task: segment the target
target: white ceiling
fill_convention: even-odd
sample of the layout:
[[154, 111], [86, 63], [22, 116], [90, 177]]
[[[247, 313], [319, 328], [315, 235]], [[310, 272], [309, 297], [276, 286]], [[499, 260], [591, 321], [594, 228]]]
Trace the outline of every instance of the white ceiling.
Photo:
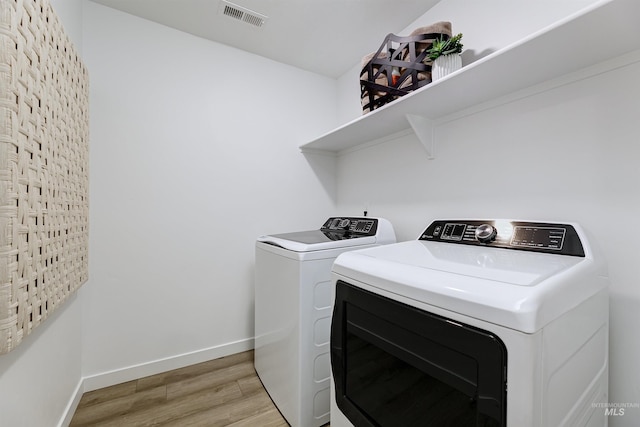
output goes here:
[[363, 56], [377, 49], [388, 33], [399, 33], [440, 0], [229, 0], [234, 4], [268, 16], [265, 24], [259, 28], [220, 13], [222, 0], [91, 0], [96, 2], [179, 30], [288, 64], [334, 78], [340, 76], [360, 62]]

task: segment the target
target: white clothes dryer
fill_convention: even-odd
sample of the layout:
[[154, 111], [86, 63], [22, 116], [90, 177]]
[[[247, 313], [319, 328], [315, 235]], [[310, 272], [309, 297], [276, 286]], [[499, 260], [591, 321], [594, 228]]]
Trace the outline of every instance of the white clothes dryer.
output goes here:
[[605, 262], [577, 224], [500, 220], [489, 221], [449, 220], [433, 222], [417, 240], [341, 254], [333, 265], [334, 304], [331, 334], [332, 392], [331, 427], [507, 426], [514, 427], [583, 426], [598, 427], [608, 424], [604, 409], [608, 394], [608, 280]]
[[395, 242], [395, 234], [391, 223], [384, 218], [360, 217], [334, 217], [327, 220], [320, 229], [258, 237], [256, 244], [255, 291], [255, 367], [259, 377], [274, 403], [292, 427], [317, 427], [329, 422], [330, 394], [330, 374], [329, 345], [331, 310], [331, 267], [336, 257], [343, 252]]

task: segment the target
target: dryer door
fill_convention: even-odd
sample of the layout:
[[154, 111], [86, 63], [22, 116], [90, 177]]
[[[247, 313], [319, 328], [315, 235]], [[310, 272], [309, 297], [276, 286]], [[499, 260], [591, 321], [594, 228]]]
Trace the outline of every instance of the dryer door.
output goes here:
[[507, 351], [501, 340], [490, 332], [444, 318], [362, 289], [338, 280], [331, 330], [331, 360], [338, 407], [355, 426], [408, 427], [431, 426], [506, 426], [506, 387]]

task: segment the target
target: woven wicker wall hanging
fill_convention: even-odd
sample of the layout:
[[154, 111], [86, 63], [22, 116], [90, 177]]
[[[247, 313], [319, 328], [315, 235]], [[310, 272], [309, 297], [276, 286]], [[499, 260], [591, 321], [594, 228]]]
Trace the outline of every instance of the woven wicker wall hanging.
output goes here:
[[48, 0], [0, 0], [0, 354], [11, 351], [87, 280], [88, 274], [88, 74], [76, 51], [66, 35]]

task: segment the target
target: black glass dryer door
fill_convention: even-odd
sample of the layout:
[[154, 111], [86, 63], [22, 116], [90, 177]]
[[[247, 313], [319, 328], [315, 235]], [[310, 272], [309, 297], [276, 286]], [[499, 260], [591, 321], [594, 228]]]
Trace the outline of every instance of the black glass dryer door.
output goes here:
[[506, 426], [506, 348], [499, 338], [489, 332], [435, 315], [339, 281], [337, 287], [331, 334], [331, 353], [333, 374], [336, 386], [336, 399], [338, 406], [355, 426], [398, 427], [449, 427]]

